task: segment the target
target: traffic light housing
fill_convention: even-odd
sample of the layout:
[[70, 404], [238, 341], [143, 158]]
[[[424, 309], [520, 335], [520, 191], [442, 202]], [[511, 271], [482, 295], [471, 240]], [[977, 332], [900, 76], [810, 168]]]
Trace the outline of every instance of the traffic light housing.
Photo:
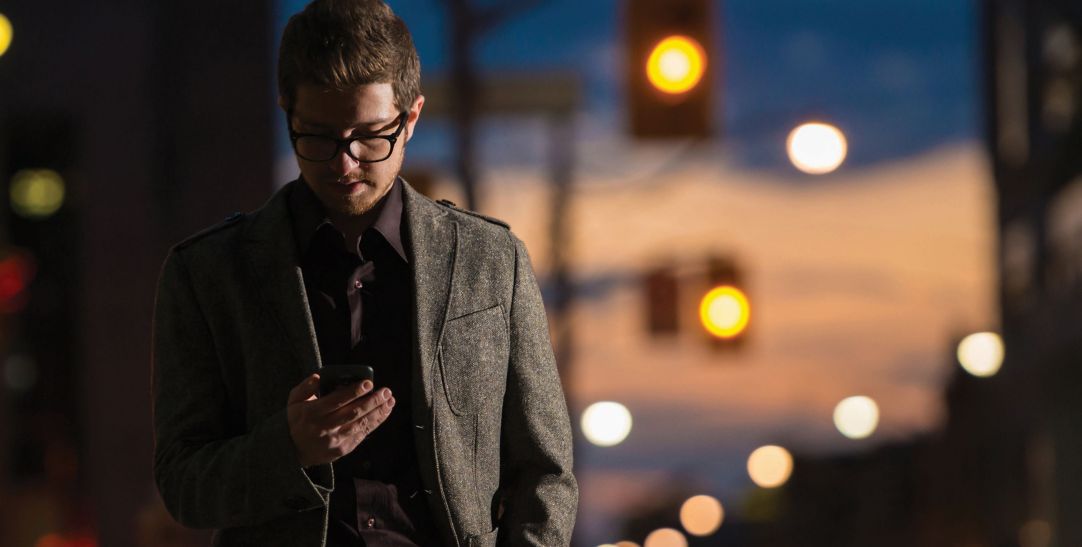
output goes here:
[[658, 267], [648, 272], [645, 276], [645, 296], [647, 332], [655, 336], [677, 334], [679, 327], [679, 316], [680, 312], [678, 286], [678, 282], [674, 269], [670, 267]]
[[699, 319], [708, 342], [714, 349], [723, 350], [736, 349], [742, 347], [747, 337], [747, 332], [751, 317], [751, 307], [741, 270], [734, 260], [725, 256], [710, 255], [706, 259], [706, 279], [708, 288], [699, 303]]
[[669, 262], [646, 271], [641, 278], [645, 317], [644, 326], [648, 335], [657, 338], [674, 337], [682, 332], [679, 339], [704, 340], [714, 350], [733, 350], [743, 347], [746, 342], [752, 315], [751, 305], [741, 267], [735, 259], [725, 254], [709, 254], [702, 258], [682, 264]]
[[626, 81], [629, 130], [634, 137], [648, 139], [661, 139], [695, 137], [704, 138], [713, 136], [713, 86], [711, 74], [716, 72], [716, 59], [712, 59], [713, 41], [711, 3], [706, 0], [628, 0], [626, 18]]

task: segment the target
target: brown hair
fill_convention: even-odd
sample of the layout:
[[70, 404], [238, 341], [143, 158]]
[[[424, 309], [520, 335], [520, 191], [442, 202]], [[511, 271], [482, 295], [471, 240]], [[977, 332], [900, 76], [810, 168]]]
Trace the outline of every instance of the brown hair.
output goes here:
[[420, 62], [409, 31], [404, 23], [383, 0], [313, 0], [303, 11], [292, 16], [286, 25], [279, 50], [278, 67], [278, 87], [287, 109], [293, 106], [298, 85], [311, 84], [340, 89], [375, 83], [391, 83], [396, 108], [403, 111], [408, 109], [420, 93]]

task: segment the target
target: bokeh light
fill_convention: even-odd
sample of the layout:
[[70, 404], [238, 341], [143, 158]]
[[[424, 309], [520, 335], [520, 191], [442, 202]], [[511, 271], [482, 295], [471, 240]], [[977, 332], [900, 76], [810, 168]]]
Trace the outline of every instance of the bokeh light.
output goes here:
[[13, 39], [13, 26], [9, 19], [4, 15], [0, 13], [0, 56], [3, 56], [9, 49]]
[[660, 528], [650, 533], [646, 538], [642, 547], [687, 547], [688, 543], [686, 537], [680, 532], [672, 528]]
[[722, 505], [716, 498], [706, 495], [698, 495], [690, 498], [683, 503], [680, 510], [680, 521], [685, 530], [690, 534], [696, 536], [708, 536], [718, 530], [724, 520], [724, 511]]
[[35, 384], [38, 377], [38, 373], [36, 363], [26, 355], [20, 354], [15, 354], [8, 357], [4, 364], [4, 380], [7, 387], [14, 391], [20, 392], [30, 390]]
[[695, 87], [702, 79], [706, 69], [706, 57], [702, 46], [695, 40], [687, 36], [678, 35], [665, 38], [656, 45], [648, 58], [646, 70], [649, 81], [662, 92], [675, 95], [686, 93]]
[[623, 541], [619, 541], [615, 544], [615, 547], [640, 547], [640, 545], [634, 542], [625, 540]]
[[17, 172], [12, 178], [10, 188], [10, 199], [13, 210], [18, 214], [26, 218], [39, 219], [51, 216], [62, 206], [65, 194], [65, 184], [63, 178], [55, 171], [48, 169], [25, 169]]
[[787, 149], [790, 160], [796, 168], [808, 174], [819, 175], [826, 174], [834, 171], [845, 161], [848, 146], [846, 136], [836, 127], [823, 123], [814, 122], [802, 124], [790, 132], [787, 141]]
[[749, 475], [754, 483], [763, 488], [775, 488], [786, 483], [791, 475], [793, 467], [793, 460], [791, 454], [784, 448], [774, 445], [765, 445], [752, 452], [748, 459], [747, 468]]
[[1004, 357], [1004, 345], [999, 335], [992, 332], [978, 332], [965, 337], [959, 344], [957, 350], [958, 361], [964, 370], [973, 376], [982, 377], [989, 377], [995, 375], [1001, 368]]
[[1019, 547], [1051, 547], [1053, 534], [1051, 525], [1048, 521], [1041, 519], [1033, 519], [1026, 522], [1019, 531]]
[[628, 435], [632, 426], [632, 418], [630, 412], [625, 406], [615, 402], [605, 401], [592, 404], [583, 413], [581, 423], [584, 434], [588, 441], [599, 446], [613, 446], [622, 442]]
[[702, 299], [700, 305], [700, 320], [705, 329], [714, 336], [720, 338], [732, 338], [743, 332], [747, 327], [750, 317], [750, 306], [746, 295], [740, 290], [734, 287], [726, 285], [712, 289]]
[[839, 402], [834, 411], [834, 422], [838, 430], [845, 436], [852, 439], [862, 439], [871, 435], [877, 429], [879, 418], [879, 411], [878, 406], [874, 400], [865, 396], [851, 396]]
[[29, 295], [28, 289], [37, 271], [36, 263], [28, 253], [10, 247], [0, 261], [0, 313], [15, 313], [20, 311], [26, 306]]

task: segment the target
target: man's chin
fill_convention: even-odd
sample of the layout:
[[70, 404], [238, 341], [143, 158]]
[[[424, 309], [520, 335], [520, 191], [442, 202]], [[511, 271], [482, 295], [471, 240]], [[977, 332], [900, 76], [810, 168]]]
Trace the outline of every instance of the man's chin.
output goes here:
[[337, 196], [332, 207], [338, 213], [351, 216], [359, 216], [371, 210], [376, 202], [367, 196]]

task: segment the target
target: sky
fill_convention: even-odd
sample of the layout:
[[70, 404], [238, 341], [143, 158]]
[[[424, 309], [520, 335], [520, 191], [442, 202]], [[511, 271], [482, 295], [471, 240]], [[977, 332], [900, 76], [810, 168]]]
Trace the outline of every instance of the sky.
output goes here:
[[[575, 118], [575, 171], [568, 246], [578, 295], [572, 317], [576, 335], [570, 385], [573, 422], [588, 403], [616, 399], [630, 408], [635, 420], [630, 437], [616, 448], [585, 447], [576, 455], [582, 489], [583, 528], [587, 542], [609, 542], [622, 512], [680, 475], [734, 509], [751, 486], [743, 467], [748, 453], [760, 444], [779, 443], [801, 454], [850, 453], [934, 431], [943, 420], [942, 385], [953, 371], [952, 341], [968, 332], [995, 328], [993, 192], [980, 138], [979, 38], [975, 3], [967, 0], [738, 0], [716, 3], [715, 87], [722, 138], [707, 142], [640, 143], [624, 132], [621, 1], [551, 0], [506, 22], [480, 41], [476, 56], [485, 75], [507, 70], [574, 70], [582, 79], [586, 98]], [[673, 342], [652, 340], [643, 331], [639, 277], [648, 266], [666, 261], [692, 265], [710, 251], [732, 254], [746, 269], [755, 318], [745, 351], [718, 356], [687, 332]], [[505, 220], [526, 243], [542, 281], [551, 268], [547, 207], [551, 197], [546, 179], [547, 127], [540, 118], [486, 119], [480, 123], [481, 211]], [[849, 136], [850, 154], [840, 171], [822, 178], [803, 175], [790, 166], [783, 150], [787, 132], [798, 123], [812, 118], [833, 122]], [[422, 81], [439, 77], [446, 67], [446, 10], [438, 0], [390, 0], [412, 31], [422, 62]], [[440, 195], [462, 203], [450, 175], [452, 149], [448, 122], [423, 116], [407, 162], [440, 170]], [[830, 414], [838, 400], [859, 393], [880, 402], [882, 424], [871, 440], [851, 441], [835, 431]], [[283, 14], [300, 8], [305, 2], [284, 0]]]
[[[720, 499], [734, 516], [752, 486], [744, 470], [746, 457], [759, 445], [778, 444], [803, 457], [861, 452], [885, 443], [902, 442], [936, 431], [944, 417], [943, 385], [956, 370], [953, 344], [967, 333], [997, 329], [994, 293], [994, 196], [982, 150], [971, 144], [949, 145], [907, 160], [858, 168], [807, 186], [773, 173], [720, 164], [706, 151], [691, 155], [664, 178], [628, 185], [618, 177], [594, 180], [575, 191], [569, 222], [573, 281], [579, 289], [572, 317], [575, 342], [568, 382], [575, 426], [587, 404], [614, 400], [629, 408], [635, 422], [627, 439], [615, 447], [584, 446], [576, 455], [587, 515], [581, 524], [595, 544], [620, 539], [608, 535], [621, 514], [679, 476]], [[640, 277], [650, 265], [665, 263], [693, 269], [708, 253], [725, 253], [740, 261], [753, 311], [748, 341], [740, 352], [718, 354], [703, 343], [689, 312], [682, 333], [674, 340], [652, 339], [645, 331]], [[545, 211], [551, 196], [543, 171], [508, 167], [494, 172], [486, 189], [490, 213], [507, 221], [526, 244], [536, 269], [544, 276], [551, 264]], [[853, 395], [871, 396], [880, 405], [880, 426], [869, 440], [848, 440], [833, 427], [833, 409], [840, 400]], [[683, 311], [695, 310], [696, 284], [687, 283]], [[514, 187], [496, 181], [516, 179]]]
[[[976, 139], [980, 129], [978, 13], [975, 0], [736, 0], [713, 3], [715, 37], [711, 75], [715, 82], [716, 127], [720, 127], [728, 160], [757, 169], [789, 169], [783, 148], [777, 146], [796, 123], [812, 118], [831, 121], [851, 137], [849, 166], [866, 165], [921, 153], [947, 143]], [[484, 76], [496, 77], [502, 71], [572, 70], [581, 77], [585, 95], [577, 129], [584, 140], [626, 140], [624, 127], [622, 2], [615, 0], [548, 0], [509, 19], [479, 39], [475, 57]], [[449, 60], [446, 6], [439, 0], [390, 0], [390, 5], [410, 27], [422, 62], [422, 83], [445, 75]], [[537, 160], [505, 147], [507, 133], [536, 132], [525, 120], [489, 119], [481, 124], [483, 156], [487, 165]], [[422, 117], [422, 130], [411, 144], [411, 162], [440, 167], [450, 166], [449, 127], [441, 120]], [[302, 0], [280, 0], [279, 25], [307, 3]]]

